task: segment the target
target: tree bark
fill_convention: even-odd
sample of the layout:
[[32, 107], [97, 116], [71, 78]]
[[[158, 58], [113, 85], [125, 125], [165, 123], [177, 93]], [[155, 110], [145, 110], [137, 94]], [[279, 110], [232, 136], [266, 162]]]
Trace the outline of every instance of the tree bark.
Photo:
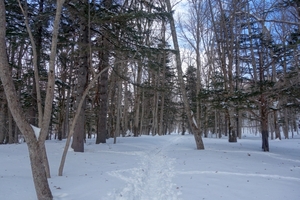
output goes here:
[[269, 151], [269, 144], [268, 139], [269, 135], [268, 126], [268, 102], [265, 93], [266, 92], [264, 86], [263, 87], [264, 77], [264, 70], [262, 54], [260, 51], [259, 56], [259, 68], [260, 94], [261, 92], [260, 99], [260, 121], [261, 125], [262, 143], [262, 149], [265, 151]]
[[[63, 138], [66, 138], [68, 136], [69, 130], [69, 120], [70, 106], [71, 96], [70, 98], [71, 94], [71, 88], [69, 88], [67, 92], [66, 103], [66, 107], [64, 119], [66, 120], [64, 120], [63, 129]], [[72, 82], [72, 77], [73, 65], [71, 65], [70, 68], [69, 81], [68, 85], [71, 86]]]
[[[143, 134], [143, 129], [144, 119], [145, 121], [144, 117], [145, 109], [145, 105], [143, 104], [141, 104], [141, 113], [140, 124], [139, 128], [140, 127], [139, 131], [139, 135]], [[141, 102], [144, 102], [145, 100], [145, 92], [143, 88], [141, 92], [142, 92]]]
[[4, 130], [5, 124], [5, 104], [3, 102], [5, 100], [2, 100], [2, 105], [1, 103], [0, 110], [0, 144], [3, 144], [5, 141], [5, 128]]
[[[98, 128], [97, 133], [96, 144], [102, 143], [106, 143], [107, 133], [107, 120], [108, 104], [107, 106], [108, 100], [108, 90], [107, 92], [108, 86], [108, 71], [105, 71], [102, 75], [100, 79], [100, 91], [99, 89], [100, 97], [100, 102], [99, 109], [100, 107], [99, 114]], [[100, 68], [101, 69], [106, 68], [104, 67], [108, 66], [108, 58], [105, 60], [107, 61], [105, 65]]]
[[[135, 87], [135, 97], [134, 114], [135, 112], [134, 117], [133, 132], [135, 137], [136, 137], [140, 134], [142, 133], [140, 132], [139, 127], [140, 126], [142, 125], [140, 119], [140, 109], [141, 105], [140, 101], [141, 97], [141, 90], [139, 86], [136, 86]], [[141, 83], [142, 71], [142, 67], [140, 62], [139, 61], [137, 65], [138, 71], [137, 78], [136, 83], [137, 81], [137, 85], [140, 85]]]
[[122, 121], [123, 121], [122, 125], [123, 129], [122, 131], [122, 135], [125, 136], [128, 130], [128, 112], [129, 108], [128, 93], [129, 95], [128, 85], [127, 81], [124, 81], [124, 103], [123, 114]]
[[120, 124], [121, 113], [122, 105], [121, 107], [122, 101], [122, 81], [118, 76], [117, 81], [117, 91], [118, 91], [117, 95], [117, 99], [115, 100], [117, 100], [116, 115], [117, 115], [116, 118], [116, 126], [115, 124], [116, 129], [114, 135], [114, 144], [116, 144], [116, 138], [120, 136], [120, 132], [121, 122]]
[[13, 119], [11, 113], [12, 112], [8, 109], [7, 108], [8, 120], [8, 138], [9, 136], [8, 142], [9, 144], [13, 144], [14, 142], [14, 137], [17, 137], [17, 133], [16, 131], [14, 135], [16, 136], [13, 136]]
[[279, 138], [277, 139], [281, 140], [281, 136], [279, 128], [278, 121], [277, 111], [274, 111], [273, 113], [274, 117], [273, 115], [274, 119], [274, 124], [275, 138], [275, 139]]
[[[107, 122], [108, 100], [108, 77], [109, 75], [107, 70], [105, 70], [101, 76], [100, 79], [100, 88], [99, 92], [100, 96], [100, 102], [99, 109], [100, 107], [99, 115], [98, 128], [97, 133], [96, 144], [102, 143], [106, 143], [107, 133], [108, 135], [107, 126]], [[102, 45], [102, 50], [98, 53], [100, 54], [101, 62], [99, 67], [99, 71], [101, 71], [107, 67], [109, 66], [109, 60], [110, 44], [108, 40], [109, 36], [110, 33], [106, 30], [102, 30], [103, 34], [100, 39], [99, 43]], [[110, 8], [112, 4], [112, 0], [104, 0], [103, 2], [106, 9], [110, 9]]]
[[[83, 10], [79, 11], [83, 16], [79, 17], [80, 19], [80, 45], [81, 43], [80, 52], [80, 57], [78, 69], [77, 87], [76, 96], [76, 102], [75, 107], [77, 108], [80, 102], [86, 87], [87, 87], [88, 79], [88, 61], [89, 55], [88, 47], [89, 39], [87, 21], [84, 15], [83, 15], [85, 11], [84, 9], [87, 3], [86, 1], [83, 6]], [[76, 152], [84, 152], [84, 148], [85, 128], [85, 99], [84, 101], [81, 108], [79, 112], [78, 120], [76, 121], [72, 144], [71, 146], [74, 150]]]
[[260, 110], [261, 120], [261, 124], [262, 142], [262, 149], [265, 151], [269, 151], [269, 144], [268, 139], [269, 135], [268, 126], [268, 119], [267, 106], [267, 102], [263, 94], [261, 96], [261, 106]]
[[[288, 135], [289, 131], [289, 130], [288, 115], [289, 117], [288, 112], [288, 108], [284, 108], [283, 111], [283, 118], [282, 116], [283, 120], [283, 131], [285, 139], [289, 139], [289, 133]], [[287, 104], [287, 100], [285, 98], [283, 101], [284, 104]]]

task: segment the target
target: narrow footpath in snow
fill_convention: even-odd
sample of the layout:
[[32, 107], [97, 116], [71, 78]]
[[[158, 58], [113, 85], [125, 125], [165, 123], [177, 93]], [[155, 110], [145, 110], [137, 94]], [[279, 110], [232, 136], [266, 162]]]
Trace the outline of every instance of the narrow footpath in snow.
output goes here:
[[157, 146], [151, 150], [147, 152], [142, 152], [137, 154], [140, 158], [140, 162], [137, 168], [109, 172], [110, 175], [119, 178], [125, 182], [124, 188], [111, 192], [107, 195], [107, 199], [124, 200], [160, 200], [164, 199], [173, 200], [179, 200], [180, 193], [176, 185], [172, 182], [172, 178], [175, 173], [173, 168], [173, 164], [174, 160], [166, 156], [166, 151], [169, 146], [177, 141], [180, 138], [178, 137], [170, 139], [166, 144], [161, 146]]

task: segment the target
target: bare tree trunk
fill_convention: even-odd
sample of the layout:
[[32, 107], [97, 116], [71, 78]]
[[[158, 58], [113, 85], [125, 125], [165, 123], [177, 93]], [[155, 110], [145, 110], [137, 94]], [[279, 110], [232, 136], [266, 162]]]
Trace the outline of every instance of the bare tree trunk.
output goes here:
[[[285, 108], [283, 110], [283, 131], [285, 139], [289, 139], [289, 133], [288, 135], [289, 130], [288, 115], [288, 110], [289, 109]], [[285, 105], [287, 102], [285, 99], [284, 101]]]
[[[143, 132], [143, 128], [144, 118], [144, 114], [145, 106], [146, 105], [142, 104], [141, 112], [140, 125], [139, 134], [140, 136]], [[142, 97], [141, 102], [144, 102], [145, 98], [144, 91], [144, 89], [142, 89]]]
[[124, 81], [124, 102], [123, 115], [122, 119], [123, 121], [122, 126], [123, 128], [122, 135], [125, 136], [128, 130], [128, 106], [129, 108], [128, 95], [129, 91], [128, 90], [128, 85], [127, 81]]
[[[100, 88], [99, 92], [100, 96], [100, 106], [98, 126], [96, 142], [96, 144], [102, 143], [106, 143], [107, 131], [107, 120], [108, 100], [108, 90], [107, 92], [108, 86], [108, 75], [109, 75], [107, 70], [105, 70], [100, 79]], [[100, 53], [100, 58], [102, 59], [102, 63], [100, 63], [99, 70], [100, 72], [104, 69], [109, 66], [109, 54], [110, 44], [108, 40], [109, 36], [109, 34], [108, 30], [103, 30], [103, 35], [100, 41], [103, 50]], [[112, 4], [112, 0], [104, 0], [104, 5], [108, 10]]]
[[[274, 139], [275, 131], [275, 127], [274, 123], [270, 123], [270, 127], [269, 125], [270, 131], [270, 135], [272, 141]], [[274, 122], [274, 112], [272, 113], [270, 113], [268, 121], [270, 122]]]
[[[142, 125], [140, 121], [140, 108], [141, 102], [140, 104], [141, 94], [141, 90], [139, 86], [137, 86], [135, 86], [135, 100], [134, 119], [133, 132], [135, 137], [142, 133], [140, 132], [139, 134], [139, 124]], [[137, 81], [137, 85], [140, 85], [141, 84], [142, 70], [141, 64], [142, 63], [138, 62], [138, 68]]]
[[292, 138], [294, 138], [294, 132], [293, 123], [290, 123], [290, 127], [292, 134]]
[[[181, 66], [181, 62], [180, 53], [177, 36], [175, 25], [175, 23], [173, 17], [171, 16], [169, 20], [170, 20], [170, 25], [173, 42], [176, 53], [176, 64], [178, 76], [178, 80], [182, 94], [183, 104], [184, 102], [184, 108], [191, 128], [191, 132], [193, 133], [195, 140], [197, 149], [204, 149], [204, 146], [201, 135], [201, 132], [197, 126], [194, 122], [192, 118], [192, 115], [187, 96], [186, 92], [183, 78], [183, 74]], [[170, 0], [166, 0], [167, 8], [170, 13], [172, 12], [172, 8], [171, 5]]]
[[[71, 88], [69, 88], [67, 92], [66, 103], [66, 107], [64, 120], [62, 137], [65, 138], [68, 136], [69, 130], [69, 119], [70, 107], [70, 103], [71, 99], [70, 98], [71, 92]], [[68, 85], [71, 86], [72, 84], [72, 77], [73, 65], [71, 65], [70, 68], [69, 81]]]
[[262, 84], [264, 80], [264, 74], [262, 53], [260, 53], [259, 56], [259, 72], [260, 90], [260, 94], [261, 92], [260, 99], [260, 121], [261, 125], [262, 143], [262, 149], [265, 151], [269, 151], [269, 144], [268, 139], [269, 135], [268, 124], [268, 102], [266, 97], [265, 94], [264, 88]]
[[117, 106], [116, 111], [117, 109], [116, 124], [116, 130], [114, 134], [114, 144], [116, 144], [116, 138], [120, 136], [120, 128], [121, 124], [120, 122], [121, 114], [121, 110], [122, 94], [122, 82], [119, 77], [117, 81], [117, 88], [118, 92], [117, 95]]
[[5, 104], [2, 102], [5, 100], [2, 100], [0, 108], [0, 144], [3, 144], [5, 141], [5, 131], [6, 133], [5, 128]]
[[298, 125], [297, 122], [298, 124], [297, 119], [298, 121], [297, 117], [297, 113], [295, 112], [293, 112], [292, 119], [292, 126], [293, 132], [296, 132], [298, 136]]
[[[13, 120], [10, 109], [7, 109], [8, 117], [8, 132], [9, 138], [8, 143], [10, 144], [14, 143], [13, 128]], [[15, 132], [16, 137], [15, 135], [16, 138], [17, 136], [17, 132]]]
[[158, 131], [158, 92], [156, 88], [157, 88], [158, 84], [158, 72], [153, 72], [153, 79], [154, 87], [155, 89], [153, 90], [154, 94], [153, 100], [152, 111], [152, 127], [151, 129], [152, 135], [156, 135]]
[[204, 112], [203, 115], [204, 115], [203, 119], [204, 117], [204, 121], [203, 128], [202, 129], [204, 133], [204, 137], [207, 138], [208, 136], [208, 118], [207, 109], [206, 109], [202, 112]]
[[160, 113], [159, 124], [158, 128], [159, 126], [158, 134], [160, 135], [164, 135], [164, 130], [163, 132], [165, 124], [164, 113], [164, 112], [165, 96], [163, 92], [161, 95], [161, 102]]
[[281, 140], [281, 136], [278, 124], [278, 120], [277, 111], [272, 112], [274, 113], [274, 125], [275, 135], [275, 139], [277, 139], [277, 138]]
[[267, 102], [264, 96], [265, 95], [261, 95], [261, 107], [260, 112], [261, 120], [261, 124], [262, 142], [262, 149], [265, 151], [269, 151], [269, 144], [268, 139], [269, 135], [268, 126], [268, 119], [267, 106]]
[[[108, 95], [107, 89], [108, 87], [108, 71], [105, 71], [102, 75], [100, 81], [100, 92], [99, 90], [100, 96], [100, 106], [99, 115], [98, 128], [97, 133], [96, 144], [102, 143], [106, 143], [107, 131], [107, 113], [108, 107], [107, 109]], [[108, 59], [107, 61], [107, 65], [104, 66], [108, 66]]]
[[[165, 92], [160, 92], [161, 97], [160, 104], [160, 114], [158, 128], [158, 134], [160, 135], [164, 135], [164, 126], [166, 126], [166, 121], [164, 118], [165, 94]], [[164, 90], [166, 90], [165, 86], [166, 70], [166, 60], [167, 54], [166, 56], [165, 50], [162, 54], [162, 60], [161, 64], [162, 68], [161, 79], [161, 84], [163, 88], [164, 86]], [[166, 37], [165, 39], [166, 30], [166, 26], [164, 22], [162, 24], [162, 42], [165, 43]], [[165, 45], [162, 47], [165, 48]], [[161, 59], [161, 56], [159, 56], [160, 57]]]
[[[80, 22], [80, 42], [81, 46], [80, 47], [78, 73], [77, 81], [76, 102], [75, 107], [78, 107], [79, 103], [80, 102], [86, 87], [87, 87], [88, 81], [88, 74], [89, 62], [88, 64], [89, 54], [88, 48], [89, 40], [89, 28], [87, 20], [86, 21], [85, 16], [81, 16], [80, 18], [79, 16]], [[84, 152], [84, 148], [85, 128], [85, 99], [79, 112], [79, 118], [76, 123], [71, 147], [73, 148], [75, 152]], [[79, 10], [79, 14], [83, 15], [86, 11], [84, 8], [87, 3], [89, 2], [85, 1], [84, 2], [84, 6]]]

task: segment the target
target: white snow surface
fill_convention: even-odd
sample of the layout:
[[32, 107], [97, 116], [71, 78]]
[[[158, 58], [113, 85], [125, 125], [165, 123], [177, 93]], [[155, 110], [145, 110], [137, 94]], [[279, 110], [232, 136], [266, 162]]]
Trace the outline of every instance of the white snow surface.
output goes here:
[[[256, 199], [289, 200], [295, 200], [300, 199], [300, 137], [286, 140], [270, 140], [270, 152], [261, 151], [261, 137], [247, 136], [235, 143], [228, 143], [227, 139], [203, 138], [206, 150], [197, 150], [193, 135], [174, 135], [160, 136], [123, 137], [117, 138], [117, 143], [113, 145], [113, 139], [109, 139], [106, 144], [95, 145], [95, 139], [87, 139], [84, 153], [68, 152], [63, 177], [57, 176], [58, 169], [65, 141], [50, 140], [46, 143], [52, 177], [48, 180], [55, 200], [220, 200], [252, 200]], [[26, 143], [10, 145], [0, 145], [0, 199], [5, 200], [36, 199]]]

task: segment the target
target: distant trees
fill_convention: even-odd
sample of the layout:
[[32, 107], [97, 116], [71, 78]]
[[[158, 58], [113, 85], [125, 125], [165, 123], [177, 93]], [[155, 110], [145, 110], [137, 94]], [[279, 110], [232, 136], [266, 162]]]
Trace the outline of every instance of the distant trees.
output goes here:
[[[271, 137], [280, 138], [280, 129], [287, 139], [289, 130], [293, 132], [299, 130], [294, 126], [297, 124], [295, 114], [291, 115], [291, 107], [295, 113], [299, 111], [299, 93], [293, 89], [299, 87], [299, 68], [296, 64], [300, 61], [297, 56], [299, 39], [298, 35], [299, 21], [295, 16], [299, 15], [296, 1], [283, 1], [279, 0], [271, 3], [267, 1], [225, 1], [216, 0], [200, 1], [188, 1], [189, 11], [187, 18], [180, 18], [183, 39], [192, 47], [195, 63], [200, 63], [201, 73], [197, 86], [200, 84], [200, 89], [197, 93], [197, 100], [202, 109], [198, 110], [198, 115], [202, 117], [200, 121], [203, 127], [207, 125], [208, 129], [202, 128], [205, 136], [209, 132], [228, 135], [230, 142], [235, 142], [237, 137], [241, 137], [242, 128], [255, 121], [259, 122], [261, 132], [263, 136], [263, 150], [269, 151], [267, 138], [271, 130]], [[198, 9], [202, 10], [207, 15], [196, 14]], [[202, 16], [201, 24], [197, 25], [197, 18]], [[196, 60], [200, 53], [200, 62]], [[207, 110], [203, 108], [214, 108]]]

